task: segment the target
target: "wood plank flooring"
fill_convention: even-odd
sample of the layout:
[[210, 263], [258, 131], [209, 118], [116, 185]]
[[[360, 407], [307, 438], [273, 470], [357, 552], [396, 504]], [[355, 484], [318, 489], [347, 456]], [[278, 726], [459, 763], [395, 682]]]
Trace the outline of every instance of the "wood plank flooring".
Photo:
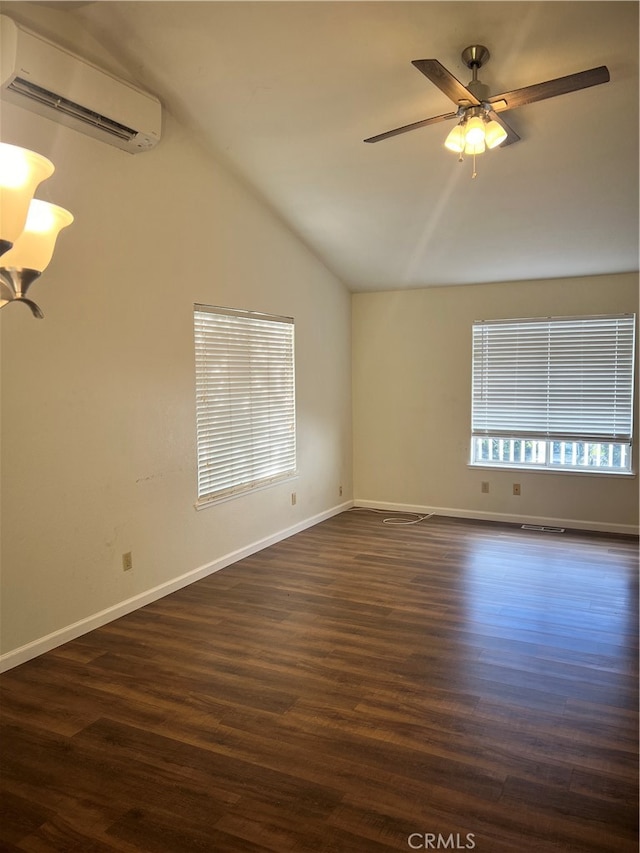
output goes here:
[[384, 853], [422, 849], [474, 849], [482, 853], [574, 851], [581, 853], [629, 853], [637, 850], [638, 774], [638, 540], [577, 533], [547, 534], [516, 528], [435, 517], [411, 526], [385, 525], [380, 514], [355, 510], [339, 515], [1, 676], [1, 851], [128, 851], [247, 853]]

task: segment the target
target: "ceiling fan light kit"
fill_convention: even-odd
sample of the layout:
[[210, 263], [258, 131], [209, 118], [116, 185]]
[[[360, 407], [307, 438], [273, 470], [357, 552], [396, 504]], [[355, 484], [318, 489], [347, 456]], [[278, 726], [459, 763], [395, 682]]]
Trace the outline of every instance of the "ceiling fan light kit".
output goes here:
[[[474, 155], [484, 153], [486, 149], [492, 149], [498, 146], [506, 140], [508, 136], [507, 131], [495, 120], [488, 118], [488, 110], [483, 103], [481, 108], [476, 107], [460, 108], [461, 116], [459, 124], [454, 127], [445, 140], [444, 145], [447, 149], [459, 154], [459, 162], [463, 161], [463, 154]], [[472, 177], [476, 178], [475, 160]]]
[[463, 154], [472, 155], [474, 159], [472, 177], [476, 178], [475, 157], [489, 149], [512, 144], [521, 138], [498, 114], [531, 103], [608, 82], [610, 77], [607, 67], [602, 66], [494, 96], [489, 96], [488, 87], [477, 79], [478, 70], [490, 59], [489, 49], [482, 45], [471, 45], [462, 52], [461, 57], [466, 66], [472, 70], [472, 79], [465, 88], [437, 59], [412, 60], [412, 64], [457, 105], [456, 111], [429, 118], [382, 133], [364, 140], [368, 143], [377, 142], [428, 125], [455, 118], [459, 121], [445, 139], [444, 145], [447, 149], [459, 154], [459, 160], [463, 161]]

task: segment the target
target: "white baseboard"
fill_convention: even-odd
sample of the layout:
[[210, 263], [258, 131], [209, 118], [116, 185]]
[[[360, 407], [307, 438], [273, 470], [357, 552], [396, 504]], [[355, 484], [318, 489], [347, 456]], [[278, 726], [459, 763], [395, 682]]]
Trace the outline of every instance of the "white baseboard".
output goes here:
[[531, 524], [536, 525], [558, 527], [624, 535], [638, 535], [640, 528], [636, 525], [628, 525], [587, 520], [530, 516], [460, 509], [447, 507], [437, 507], [366, 500], [357, 498], [352, 504], [357, 507], [392, 511], [435, 515], [514, 524]]
[[27, 644], [0, 655], [0, 673], [8, 670], [138, 609], [264, 549], [346, 510], [353, 506], [353, 501], [348, 501], [300, 522], [293, 526], [264, 538], [168, 581]]

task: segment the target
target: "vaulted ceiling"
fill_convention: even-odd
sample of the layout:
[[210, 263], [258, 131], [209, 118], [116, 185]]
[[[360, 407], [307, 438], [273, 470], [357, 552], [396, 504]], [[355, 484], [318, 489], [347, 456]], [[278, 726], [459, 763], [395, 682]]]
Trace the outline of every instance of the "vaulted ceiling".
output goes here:
[[[638, 4], [634, 2], [146, 2], [116, 2], [56, 4], [79, 18], [120, 58], [136, 81], [157, 93], [168, 109], [246, 181], [353, 291], [587, 275], [638, 270]], [[463, 48], [478, 43], [488, 46], [492, 57], [479, 76], [493, 95], [605, 64], [611, 73], [608, 83], [501, 113], [522, 140], [479, 156], [474, 180], [469, 159], [462, 163], [442, 146], [452, 122], [433, 125], [374, 144], [363, 144], [366, 137], [456, 108], [410, 61], [435, 57], [466, 85], [472, 74], [460, 59]]]

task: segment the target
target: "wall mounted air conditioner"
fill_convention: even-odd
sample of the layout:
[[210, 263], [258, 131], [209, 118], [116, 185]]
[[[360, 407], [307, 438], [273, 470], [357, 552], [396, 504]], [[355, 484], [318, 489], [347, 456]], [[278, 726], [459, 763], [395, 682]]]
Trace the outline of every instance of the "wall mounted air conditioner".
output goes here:
[[78, 131], [132, 153], [150, 150], [159, 142], [161, 131], [161, 105], [157, 98], [118, 78], [36, 34], [4, 15], [0, 15], [0, 97]]

